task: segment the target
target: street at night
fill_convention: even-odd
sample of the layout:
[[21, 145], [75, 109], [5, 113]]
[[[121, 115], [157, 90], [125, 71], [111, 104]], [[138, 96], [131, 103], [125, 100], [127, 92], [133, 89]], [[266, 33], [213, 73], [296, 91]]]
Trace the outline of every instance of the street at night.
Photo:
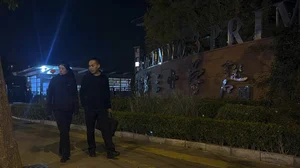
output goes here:
[[300, 168], [300, 56], [300, 0], [201, 0], [122, 0], [108, 1], [92, 0], [88, 1], [70, 0], [0, 0], [0, 168], [195, 168], [277, 168], [286, 166]]
[[167, 146], [158, 144], [147, 143], [115, 138], [117, 148], [122, 154], [115, 160], [110, 160], [106, 159], [103, 147], [103, 141], [101, 137], [97, 137], [96, 139], [98, 147], [98, 156], [95, 158], [90, 158], [87, 154], [87, 145], [85, 132], [81, 131], [71, 131], [71, 160], [65, 164], [60, 164], [58, 154], [59, 134], [56, 127], [36, 124], [14, 120], [14, 131], [17, 139], [22, 160], [24, 165], [35, 163], [42, 163], [46, 165], [50, 168], [62, 167], [65, 168], [91, 168], [95, 167], [112, 168], [189, 168], [212, 168], [216, 167], [221, 168], [245, 168], [249, 167], [268, 168], [277, 168], [278, 166], [262, 163], [239, 160], [235, 158], [217, 155], [199, 150], [189, 149], [171, 146]]

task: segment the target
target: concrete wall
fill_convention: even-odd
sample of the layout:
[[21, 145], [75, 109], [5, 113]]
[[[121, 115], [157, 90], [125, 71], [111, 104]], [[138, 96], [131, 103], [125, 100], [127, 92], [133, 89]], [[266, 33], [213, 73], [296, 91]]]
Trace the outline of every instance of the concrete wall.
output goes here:
[[[210, 98], [220, 97], [220, 89], [223, 79], [225, 79], [223, 64], [227, 61], [231, 61], [243, 65], [244, 76], [250, 78], [244, 82], [237, 82], [229, 80], [227, 83], [234, 86], [233, 92], [229, 94], [225, 93], [225, 97], [231, 96], [236, 97], [238, 96], [238, 88], [244, 86], [250, 86], [252, 98], [257, 99], [264, 96], [264, 89], [257, 88], [257, 81], [264, 75], [270, 71], [272, 61], [274, 53], [270, 50], [266, 50], [263, 46], [267, 46], [272, 43], [272, 39], [264, 39], [260, 40], [254, 41], [227, 47], [204, 52], [196, 55], [192, 55], [184, 58], [170, 61], [164, 63], [138, 72], [135, 80], [143, 80], [147, 72], [150, 72], [150, 77], [149, 81], [150, 85], [150, 89], [148, 93], [153, 96], [155, 95], [166, 96], [176, 90], [178, 90], [186, 94], [191, 95], [193, 90], [191, 88], [189, 82], [189, 71], [190, 67], [194, 61], [200, 58], [202, 61], [199, 66], [199, 70], [201, 68], [205, 69], [205, 73], [201, 77], [205, 82], [199, 85], [199, 93], [196, 95], [203, 97], [212, 97]], [[175, 89], [171, 89], [167, 81], [172, 69], [175, 71], [179, 78], [176, 83]], [[161, 92], [155, 92], [155, 77], [157, 74], [161, 75], [159, 87], [161, 88]]]

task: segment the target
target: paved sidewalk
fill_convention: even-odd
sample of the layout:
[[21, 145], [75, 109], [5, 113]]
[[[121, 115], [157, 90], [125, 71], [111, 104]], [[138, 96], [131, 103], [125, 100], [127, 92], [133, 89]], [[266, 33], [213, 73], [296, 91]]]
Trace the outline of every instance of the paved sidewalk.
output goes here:
[[56, 127], [37, 124], [14, 120], [14, 131], [19, 145], [19, 149], [24, 166], [34, 164], [42, 163], [52, 168], [124, 168], [212, 168], [216, 167], [223, 168], [245, 168], [249, 167], [268, 168], [276, 168], [280, 166], [271, 165], [260, 162], [252, 162], [229, 157], [225, 157], [199, 150], [176, 147], [142, 142], [135, 142], [131, 140], [127, 140], [115, 138], [114, 140], [116, 144], [117, 150], [121, 152], [121, 156], [114, 160], [110, 160], [106, 159], [104, 150], [102, 146], [103, 142], [101, 137], [96, 137], [97, 145], [99, 146], [97, 150], [98, 156], [95, 158], [88, 157], [87, 152], [86, 133], [82, 131], [71, 131], [71, 160], [64, 164], [59, 163], [58, 149], [59, 135]]

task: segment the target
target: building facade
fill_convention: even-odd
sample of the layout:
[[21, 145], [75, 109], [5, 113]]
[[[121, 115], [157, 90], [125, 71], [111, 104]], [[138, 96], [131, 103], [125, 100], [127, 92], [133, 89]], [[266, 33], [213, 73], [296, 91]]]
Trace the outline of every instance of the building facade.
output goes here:
[[[40, 66], [36, 66], [18, 72], [14, 72], [13, 75], [16, 77], [23, 77], [18, 79], [22, 79], [26, 85], [23, 90], [16, 90], [14, 86], [15, 81], [11, 80], [7, 83], [8, 93], [11, 95], [20, 95], [18, 96], [9, 96], [11, 100], [9, 101], [12, 102], [19, 101], [18, 97], [24, 94], [26, 98], [25, 102], [30, 102], [37, 97], [45, 97], [47, 94], [47, 90], [51, 79], [56, 75], [58, 75], [59, 71], [58, 66], [48, 65], [44, 65]], [[110, 73], [104, 73], [108, 75], [111, 93], [114, 95], [118, 94], [127, 95], [131, 95], [131, 74], [127, 73], [120, 73], [112, 72]], [[77, 84], [78, 91], [80, 88], [80, 84], [83, 77], [87, 72], [88, 74], [88, 69], [84, 68], [76, 67], [71, 67], [75, 75], [76, 80], [78, 85]]]

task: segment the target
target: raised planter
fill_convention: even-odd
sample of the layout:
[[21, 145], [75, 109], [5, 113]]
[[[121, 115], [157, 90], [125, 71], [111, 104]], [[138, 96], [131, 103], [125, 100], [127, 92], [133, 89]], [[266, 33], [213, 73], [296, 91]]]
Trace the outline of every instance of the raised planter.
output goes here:
[[295, 157], [287, 155], [280, 154], [274, 153], [262, 152], [261, 155], [261, 161], [271, 163], [277, 164], [290, 166], [294, 166], [294, 161]]
[[257, 161], [261, 159], [261, 151], [253, 150], [245, 149], [235, 148], [231, 148], [231, 155], [235, 157], [240, 157], [245, 158], [251, 160]]

